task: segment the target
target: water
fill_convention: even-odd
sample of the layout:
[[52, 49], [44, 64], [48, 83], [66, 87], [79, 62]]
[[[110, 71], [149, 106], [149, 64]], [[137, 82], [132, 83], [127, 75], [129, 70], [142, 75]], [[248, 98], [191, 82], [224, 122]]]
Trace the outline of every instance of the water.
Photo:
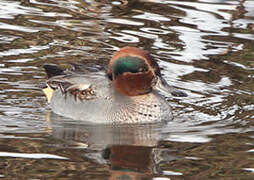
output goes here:
[[[253, 153], [254, 145], [254, 92], [254, 2], [250, 0], [204, 0], [194, 1], [134, 0], [130, 1], [56, 0], [24, 0], [20, 1], [2, 0], [0, 4], [0, 165], [0, 178], [13, 179], [115, 179], [119, 178], [144, 179], [253, 179], [254, 159]], [[160, 124], [153, 125], [93, 126], [55, 115], [49, 110], [45, 97], [37, 86], [46, 79], [42, 66], [46, 63], [54, 63], [62, 66], [71, 62], [106, 64], [115, 51], [127, 45], [141, 47], [150, 51], [162, 68], [163, 77], [172, 85], [188, 93], [188, 98], [166, 97], [173, 108], [175, 118], [165, 126]]]

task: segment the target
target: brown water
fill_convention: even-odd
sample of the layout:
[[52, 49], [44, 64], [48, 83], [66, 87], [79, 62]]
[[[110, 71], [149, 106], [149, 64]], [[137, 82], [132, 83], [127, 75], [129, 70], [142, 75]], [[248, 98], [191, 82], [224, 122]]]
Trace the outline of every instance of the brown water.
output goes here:
[[[254, 179], [254, 28], [254, 0], [188, 0], [184, 1], [148, 0], [97, 1], [91, 0], [0, 0], [0, 7], [0, 172], [0, 178], [7, 179], [142, 179], [169, 179]], [[37, 85], [45, 80], [45, 74], [42, 68], [43, 63], [51, 63], [62, 65], [72, 62], [106, 64], [114, 52], [120, 48], [127, 45], [145, 48], [150, 51], [163, 69], [163, 75], [169, 84], [185, 91], [189, 96], [185, 98], [166, 97], [174, 110], [175, 119], [166, 125], [113, 126], [94, 126], [64, 118], [51, 113], [44, 96]]]

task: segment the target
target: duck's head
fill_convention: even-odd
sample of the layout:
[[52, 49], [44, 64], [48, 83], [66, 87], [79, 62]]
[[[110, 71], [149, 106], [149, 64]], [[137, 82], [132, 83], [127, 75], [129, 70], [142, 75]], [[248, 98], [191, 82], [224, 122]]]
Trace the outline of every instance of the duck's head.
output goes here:
[[111, 60], [109, 64], [107, 73], [109, 77], [113, 82], [116, 89], [121, 93], [128, 96], [135, 96], [150, 93], [153, 89], [165, 91], [170, 93], [176, 96], [186, 96], [186, 94], [171, 87], [167, 84], [165, 80], [161, 77], [161, 73], [158, 65], [156, 61], [151, 57], [149, 52], [138, 48], [132, 47], [124, 47], [115, 53]]

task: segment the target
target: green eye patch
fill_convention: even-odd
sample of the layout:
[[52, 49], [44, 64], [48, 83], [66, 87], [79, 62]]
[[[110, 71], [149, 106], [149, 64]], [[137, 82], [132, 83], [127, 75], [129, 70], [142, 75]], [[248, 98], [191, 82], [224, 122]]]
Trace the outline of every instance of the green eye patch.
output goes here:
[[123, 74], [125, 72], [136, 73], [140, 72], [144, 72], [148, 71], [148, 66], [143, 59], [141, 59], [137, 57], [126, 56], [126, 57], [119, 58], [114, 64], [112, 68], [113, 69], [113, 73], [115, 76], [116, 77], [121, 74]]

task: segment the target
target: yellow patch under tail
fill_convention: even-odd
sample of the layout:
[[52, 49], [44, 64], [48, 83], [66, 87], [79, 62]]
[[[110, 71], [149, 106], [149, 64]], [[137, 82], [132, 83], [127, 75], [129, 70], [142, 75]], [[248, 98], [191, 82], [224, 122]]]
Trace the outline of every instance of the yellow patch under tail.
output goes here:
[[51, 101], [54, 91], [51, 87], [47, 86], [49, 87], [42, 89], [45, 94], [47, 98], [48, 103], [51, 103]]

